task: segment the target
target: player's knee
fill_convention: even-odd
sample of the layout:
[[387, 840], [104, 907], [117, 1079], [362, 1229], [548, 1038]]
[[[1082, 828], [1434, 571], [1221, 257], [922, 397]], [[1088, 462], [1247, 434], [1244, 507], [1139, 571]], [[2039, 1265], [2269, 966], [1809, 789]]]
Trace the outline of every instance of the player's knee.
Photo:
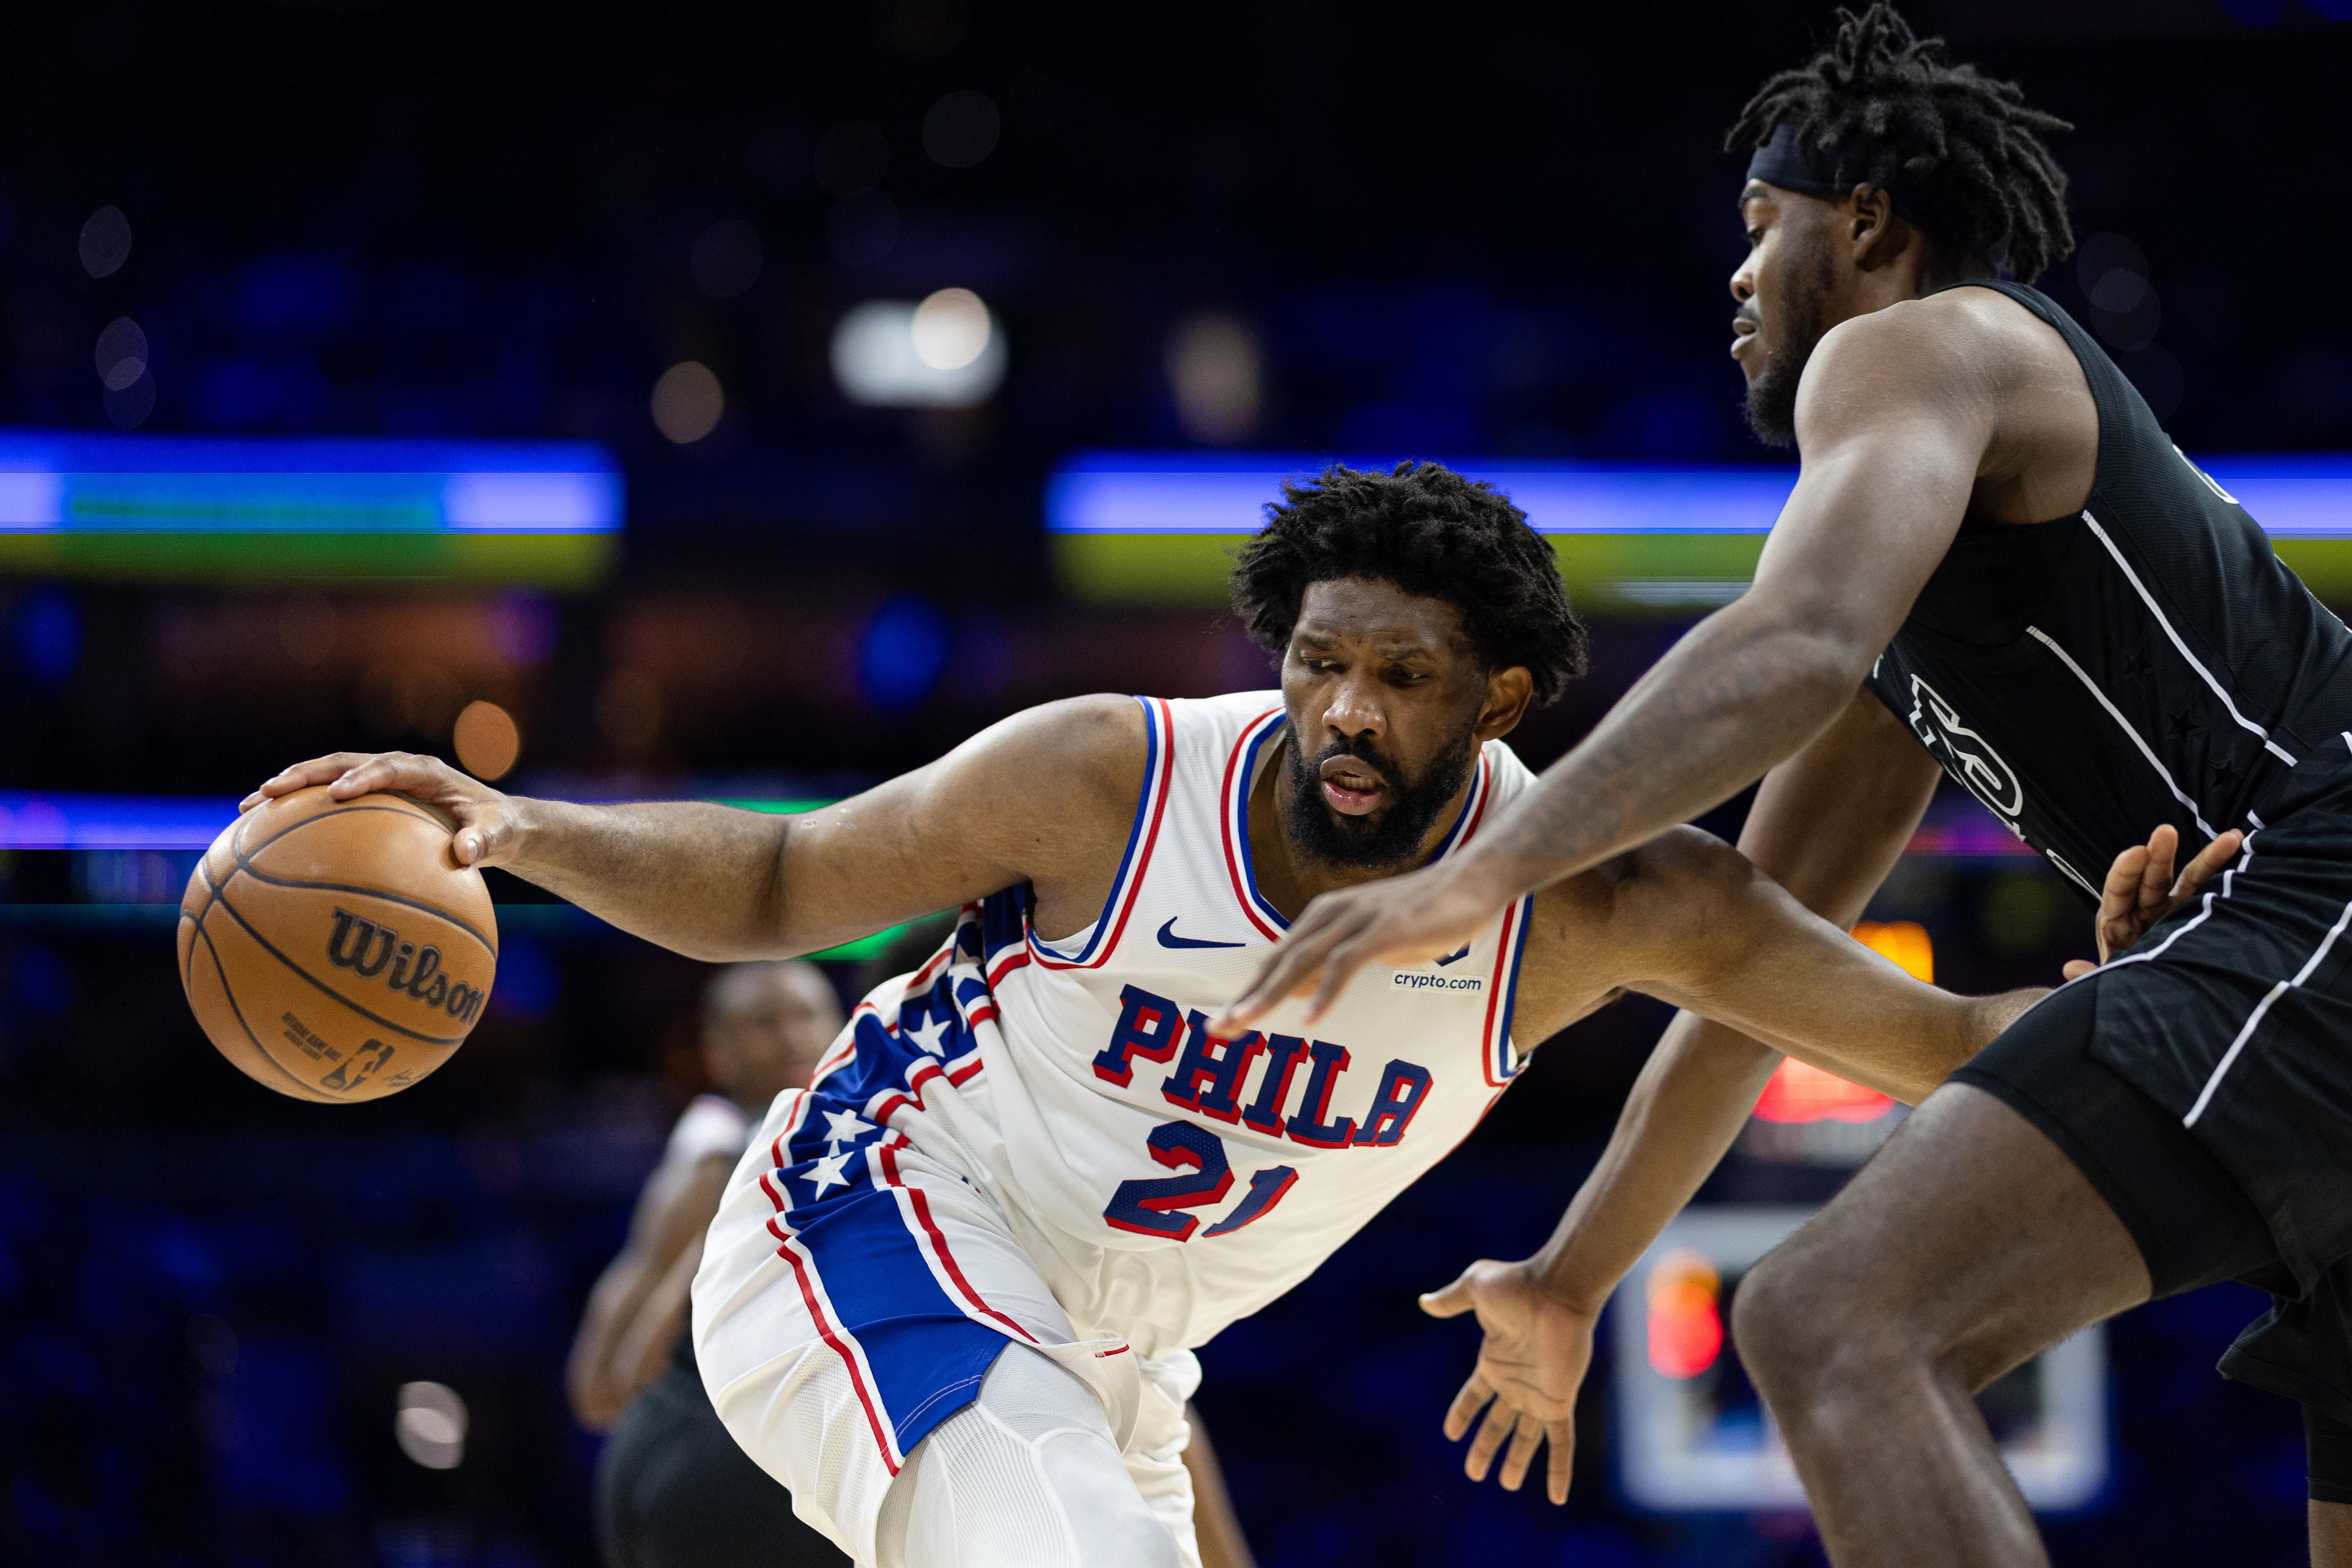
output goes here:
[[1785, 1247], [1760, 1260], [1741, 1280], [1732, 1303], [1731, 1332], [1743, 1364], [1767, 1397], [1818, 1385], [1845, 1367], [1866, 1339], [1860, 1303], [1824, 1280], [1822, 1271], [1808, 1269], [1799, 1249]]

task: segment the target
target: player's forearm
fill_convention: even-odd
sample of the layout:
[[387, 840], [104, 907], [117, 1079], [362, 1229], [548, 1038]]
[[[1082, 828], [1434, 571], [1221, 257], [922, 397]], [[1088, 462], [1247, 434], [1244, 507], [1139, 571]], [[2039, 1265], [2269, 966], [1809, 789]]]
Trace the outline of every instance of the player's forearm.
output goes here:
[[1868, 659], [1849, 639], [1800, 622], [1796, 617], [1736, 603], [1701, 623], [1643, 676], [1582, 743], [1550, 768], [1458, 862], [1458, 873], [1492, 891], [1498, 904], [1552, 881], [1588, 869], [1719, 804], [1805, 745], [1849, 704]]
[[784, 819], [700, 802], [668, 802], [593, 806], [520, 798], [511, 801], [520, 826], [513, 851], [500, 859], [505, 869], [579, 905], [620, 928], [695, 958], [714, 961], [791, 956], [779, 882]]
[[1698, 1189], [1732, 1145], [1780, 1055], [1733, 1030], [1685, 1013], [1676, 1016], [1645, 1065], [1601, 1158], [1533, 1264], [1539, 1285], [1577, 1311], [1596, 1314], [1611, 1291]]

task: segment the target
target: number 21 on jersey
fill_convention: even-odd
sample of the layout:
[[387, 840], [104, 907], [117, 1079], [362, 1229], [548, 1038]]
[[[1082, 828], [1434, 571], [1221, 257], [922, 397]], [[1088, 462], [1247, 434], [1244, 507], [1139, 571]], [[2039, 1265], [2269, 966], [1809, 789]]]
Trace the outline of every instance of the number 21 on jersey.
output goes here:
[[[1223, 1202], [1234, 1185], [1234, 1173], [1220, 1137], [1187, 1122], [1170, 1122], [1155, 1127], [1145, 1142], [1154, 1161], [1180, 1174], [1167, 1177], [1129, 1179], [1119, 1184], [1103, 1215], [1107, 1223], [1121, 1230], [1182, 1242], [1191, 1239], [1202, 1223], [1199, 1215], [1182, 1212]], [[1239, 1231], [1271, 1211], [1297, 1178], [1294, 1166], [1277, 1166], [1258, 1170], [1250, 1176], [1248, 1191], [1234, 1211], [1202, 1233], [1212, 1238]]]

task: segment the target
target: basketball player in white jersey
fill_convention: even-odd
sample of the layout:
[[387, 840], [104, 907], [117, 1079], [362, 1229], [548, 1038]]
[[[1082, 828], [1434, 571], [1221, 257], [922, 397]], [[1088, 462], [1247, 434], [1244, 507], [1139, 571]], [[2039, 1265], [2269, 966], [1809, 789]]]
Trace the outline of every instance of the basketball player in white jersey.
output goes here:
[[1187, 702], [1104, 696], [1046, 704], [991, 727], [939, 761], [826, 810], [785, 819], [698, 803], [585, 806], [505, 796], [425, 757], [338, 755], [289, 768], [252, 799], [328, 783], [340, 797], [394, 789], [448, 810], [459, 862], [504, 867], [646, 938], [709, 961], [800, 955], [959, 904], [961, 922], [929, 962], [867, 996], [805, 1090], [780, 1094], [732, 1175], [692, 1291], [696, 1354], [713, 1402], [740, 1446], [791, 1490], [799, 1512], [864, 1564], [985, 1568], [1196, 1563], [1182, 1410], [1200, 1376], [1192, 1349], [1284, 1292], [1471, 1131], [1538, 1043], [1626, 988], [1693, 1009], [1833, 1071], [1916, 1101], [2041, 993], [1967, 1000], [1920, 984], [1810, 914], [1719, 841], [1685, 829], [1511, 904], [1458, 950], [1406, 969], [1369, 966], [1312, 1019], [1294, 1006], [1231, 1040], [1206, 1030], [1310, 897], [1455, 855], [1531, 780], [1502, 737], [1581, 669], [1585, 646], [1548, 545], [1502, 496], [1430, 464], [1288, 486], [1234, 571], [1234, 605], [1255, 639], [1281, 656], [1281, 689]]

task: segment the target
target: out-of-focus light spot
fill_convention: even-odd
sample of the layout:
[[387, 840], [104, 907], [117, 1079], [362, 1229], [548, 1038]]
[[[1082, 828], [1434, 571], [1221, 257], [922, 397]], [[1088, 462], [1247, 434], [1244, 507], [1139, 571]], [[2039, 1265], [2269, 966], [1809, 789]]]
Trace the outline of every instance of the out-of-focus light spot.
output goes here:
[[887, 13], [887, 35], [891, 43], [901, 51], [919, 57], [935, 57], [947, 52], [963, 38], [969, 24], [969, 11], [964, 0], [895, 0]]
[[2094, 235], [2083, 244], [2076, 256], [2076, 277], [2090, 306], [2090, 323], [2104, 341], [2118, 350], [2144, 349], [2154, 339], [2162, 320], [2161, 304], [2153, 287], [2148, 261], [2141, 248], [2127, 237], [2109, 231]]
[[758, 279], [763, 264], [763, 248], [758, 235], [749, 224], [730, 217], [712, 224], [698, 235], [692, 249], [690, 267], [696, 285], [705, 295], [716, 299], [732, 298], [749, 290]]
[[544, 944], [534, 938], [510, 934], [501, 941], [489, 1007], [497, 1013], [528, 1022], [543, 1019], [552, 1010], [561, 992], [561, 972]]
[[418, 1381], [401, 1385], [396, 1398], [394, 1437], [403, 1453], [418, 1465], [432, 1469], [451, 1469], [462, 1463], [469, 1417], [464, 1400], [454, 1389], [436, 1382]]
[[1685, 1379], [1696, 1376], [1713, 1365], [1721, 1351], [1724, 1337], [1719, 1299], [1720, 1281], [1715, 1267], [1696, 1251], [1675, 1250], [1661, 1258], [1650, 1270], [1646, 1279], [1648, 1360], [1655, 1370], [1668, 1378]]
[[92, 278], [109, 277], [121, 268], [128, 260], [132, 242], [131, 228], [124, 213], [111, 204], [98, 209], [87, 219], [79, 234], [78, 248], [81, 264]]
[[2335, 21], [2352, 21], [2352, 0], [2305, 0], [2310, 9], [2324, 18]]
[[880, 183], [889, 168], [889, 150], [887, 136], [878, 127], [862, 120], [834, 125], [820, 136], [814, 153], [814, 172], [820, 187], [829, 194], [842, 195], [869, 190]]
[[595, 700], [595, 716], [600, 731], [614, 747], [625, 754], [648, 750], [658, 737], [662, 716], [661, 694], [657, 684], [644, 671], [626, 666], [612, 671], [601, 685]]
[[828, 212], [825, 222], [827, 249], [837, 262], [849, 267], [868, 267], [887, 257], [898, 244], [900, 224], [897, 204], [880, 192], [864, 192], [843, 196]]
[[1250, 440], [1258, 428], [1263, 399], [1263, 360], [1256, 335], [1241, 319], [1223, 310], [1202, 310], [1187, 318], [1171, 333], [1166, 354], [1166, 370], [1180, 423], [1190, 438], [1212, 445], [1235, 445]]
[[2245, 26], [2264, 28], [2273, 26], [2282, 18], [2285, 0], [2223, 0], [2223, 8], [2234, 19]]
[[494, 781], [511, 770], [518, 758], [521, 741], [517, 723], [505, 708], [486, 700], [475, 700], [459, 712], [453, 727], [452, 742], [460, 766], [481, 779]]
[[315, 591], [302, 590], [290, 596], [279, 612], [279, 633], [281, 644], [289, 658], [303, 667], [317, 667], [332, 655], [339, 637], [339, 618], [332, 605]]
[[932, 370], [951, 371], [962, 369], [980, 358], [992, 340], [992, 325], [989, 309], [977, 295], [964, 288], [946, 288], [933, 293], [918, 305], [910, 323], [910, 337], [917, 358]]
[[967, 294], [970, 305], [940, 306], [935, 312], [926, 334], [930, 350], [944, 357], [983, 331], [986, 336], [970, 360], [947, 367], [927, 361], [918, 339], [918, 319], [922, 308], [906, 301], [872, 300], [845, 312], [832, 336], [831, 359], [835, 380], [849, 401], [868, 406], [962, 408], [984, 402], [1001, 384], [1006, 366], [1005, 333], [988, 317], [984, 305]]
[[926, 152], [937, 164], [954, 169], [971, 168], [984, 160], [993, 149], [1001, 133], [1001, 119], [994, 102], [985, 95], [974, 90], [950, 92], [938, 100], [926, 114], [921, 136]]
[[656, 381], [650, 400], [651, 416], [659, 432], [671, 442], [685, 444], [699, 441], [710, 434], [724, 412], [724, 393], [717, 376], [698, 361], [688, 361], [672, 366]]
[[1864, 921], [1853, 926], [1852, 934], [1854, 939], [1892, 962], [1915, 978], [1930, 985], [1936, 979], [1932, 939], [1924, 926], [1912, 921], [1877, 922]]
[[147, 337], [136, 322], [127, 317], [116, 319], [101, 330], [96, 342], [95, 358], [97, 371], [108, 392], [119, 392], [128, 388], [146, 372], [149, 350]]
[[874, 706], [889, 712], [916, 707], [932, 693], [946, 667], [950, 643], [949, 626], [938, 608], [918, 594], [896, 597], [879, 607], [862, 635], [859, 646], [860, 686]]
[[1786, 1058], [1776, 1069], [1752, 1113], [1758, 1120], [1780, 1124], [1833, 1122], [1860, 1124], [1873, 1122], [1888, 1113], [1895, 1103], [1890, 1097], [1792, 1058]]
[[82, 648], [81, 618], [73, 598], [64, 588], [50, 586], [37, 590], [19, 604], [13, 622], [15, 651], [21, 666], [37, 684], [53, 686], [63, 683], [77, 668]]

